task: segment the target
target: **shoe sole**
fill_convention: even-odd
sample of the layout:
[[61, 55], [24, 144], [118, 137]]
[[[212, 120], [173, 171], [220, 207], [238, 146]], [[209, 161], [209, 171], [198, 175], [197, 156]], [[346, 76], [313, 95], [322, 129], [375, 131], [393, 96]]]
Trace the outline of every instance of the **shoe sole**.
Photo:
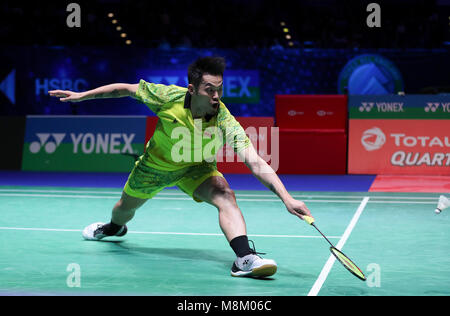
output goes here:
[[232, 277], [255, 277], [260, 278], [267, 277], [271, 276], [275, 274], [277, 270], [277, 266], [275, 265], [263, 265], [263, 266], [256, 268], [249, 272], [240, 271], [236, 272], [231, 272]]

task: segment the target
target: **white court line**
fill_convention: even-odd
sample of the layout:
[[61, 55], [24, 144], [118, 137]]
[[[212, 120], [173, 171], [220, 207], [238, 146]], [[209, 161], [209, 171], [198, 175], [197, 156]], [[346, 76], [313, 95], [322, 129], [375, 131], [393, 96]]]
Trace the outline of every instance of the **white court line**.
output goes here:
[[[0, 193], [0, 196], [19, 197], [37, 197], [58, 198], [77, 198], [98, 199], [119, 199], [121, 195], [119, 194], [115, 196], [104, 196], [96, 195], [98, 196], [84, 195], [75, 195], [59, 194], [61, 195], [55, 194], [35, 194], [15, 193]], [[166, 198], [162, 197], [155, 197], [152, 199], [173, 200], [192, 200], [192, 198], [186, 197], [187, 198], [169, 197]]]
[[32, 228], [14, 227], [0, 227], [0, 230], [16, 230], [35, 231], [47, 231], [66, 232], [80, 232], [83, 230], [67, 229], [61, 229], [43, 228]]
[[[369, 197], [364, 197], [363, 201], [362, 201], [349, 224], [346, 229], [342, 237], [336, 246], [337, 249], [341, 250], [350, 235], [358, 220], [369, 200]], [[308, 296], [316, 296], [320, 290], [328, 275], [335, 261], [335, 257], [331, 254], [322, 270], [318, 278], [308, 294]]]
[[15, 193], [0, 193], [0, 196], [19, 197], [39, 197], [60, 198], [84, 198], [101, 199], [105, 198], [106, 199], [115, 199], [120, 198], [120, 195], [114, 196], [99, 196], [79, 195], [71, 195], [43, 194], [35, 194]]
[[[128, 233], [135, 234], [141, 234], [164, 235], [181, 235], [202, 236], [224, 236], [223, 233], [194, 233], [172, 232], [156, 232], [134, 231], [128, 231]], [[75, 229], [64, 229], [42, 228], [35, 228], [13, 227], [0, 227], [0, 230], [11, 230], [34, 231], [44, 231], [67, 232], [80, 232], [83, 230]], [[249, 234], [248, 237], [259, 237], [282, 238], [321, 238], [321, 236], [294, 235], [271, 235], [253, 234]], [[342, 238], [339, 236], [330, 236], [329, 238], [337, 239]]]
[[[388, 204], [420, 204], [435, 205], [438, 203], [436, 202], [430, 202], [412, 201], [381, 201], [377, 200], [377, 201], [372, 200], [371, 199], [369, 203]], [[438, 199], [439, 198], [435, 198], [434, 200]]]
[[[79, 195], [57, 194], [37, 194], [15, 193], [0, 193], [0, 198], [1, 196], [12, 197], [36, 197], [59, 198], [75, 198], [98, 199], [116, 199], [120, 198], [120, 194], [113, 196], [89, 195]], [[393, 204], [422, 204], [433, 205], [437, 202], [407, 201], [393, 201], [371, 200], [370, 203]], [[322, 199], [320, 200], [310, 200], [304, 201], [307, 203], [360, 203], [360, 200], [334, 200]], [[264, 202], [281, 202], [281, 199], [247, 199], [238, 197], [237, 201]], [[152, 199], [155, 200], [184, 200], [189, 201], [193, 199], [189, 197], [165, 197], [157, 196]]]
[[[17, 193], [0, 193], [0, 196], [19, 197], [37, 197], [60, 198], [83, 198], [100, 199], [104, 198], [109, 199], [116, 199], [120, 197], [120, 195], [114, 196], [103, 196], [97, 195], [93, 196], [89, 195], [79, 195], [57, 194], [39, 194]], [[157, 200], [193, 200], [189, 197], [159, 197], [157, 196], [152, 199]], [[324, 202], [347, 203], [359, 203], [359, 201], [353, 200], [355, 201], [347, 200], [349, 201], [337, 200], [311, 200], [310, 202]], [[280, 202], [282, 201], [279, 199], [242, 199], [238, 198], [237, 201], [251, 201], [255, 202], [259, 201]]]
[[[95, 194], [121, 194], [122, 190], [112, 191], [101, 191], [79, 190], [52, 190], [30, 189], [0, 189], [0, 192], [32, 193], [30, 192], [39, 193], [72, 193]], [[435, 200], [439, 194], [437, 194], [436, 197], [425, 197], [391, 196], [370, 196], [372, 203], [374, 199], [403, 200]], [[308, 195], [290, 194], [294, 197], [309, 198], [329, 198], [350, 199], [354, 198], [359, 199], [364, 196], [350, 195], [345, 196], [337, 195]], [[253, 194], [237, 193], [236, 196], [249, 197], [275, 197], [275, 194]], [[160, 195], [165, 196], [180, 195], [182, 196], [186, 194], [183, 192], [161, 192], [157, 194]]]
[[[0, 192], [6, 192], [27, 193], [32, 193], [30, 192], [37, 193], [77, 193], [98, 194], [121, 194], [122, 191], [119, 190], [115, 191], [98, 191], [78, 190], [48, 190], [32, 189], [28, 190], [24, 189], [0, 189]], [[176, 194], [180, 194], [182, 193], [178, 193]]]

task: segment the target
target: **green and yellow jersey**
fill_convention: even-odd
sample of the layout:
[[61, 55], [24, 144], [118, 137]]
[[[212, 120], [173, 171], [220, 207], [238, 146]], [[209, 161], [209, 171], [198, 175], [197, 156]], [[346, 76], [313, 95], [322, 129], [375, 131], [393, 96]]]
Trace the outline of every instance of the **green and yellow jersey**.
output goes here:
[[230, 113], [221, 101], [217, 115], [209, 119], [193, 119], [190, 108], [190, 95], [186, 88], [170, 85], [155, 84], [140, 80], [135, 98], [149, 107], [149, 109], [157, 115], [159, 119], [153, 135], [147, 144], [145, 152], [140, 161], [148, 167], [166, 171], [173, 171], [199, 164], [206, 162], [214, 163], [216, 155], [226, 141], [237, 153], [251, 144], [242, 127]]

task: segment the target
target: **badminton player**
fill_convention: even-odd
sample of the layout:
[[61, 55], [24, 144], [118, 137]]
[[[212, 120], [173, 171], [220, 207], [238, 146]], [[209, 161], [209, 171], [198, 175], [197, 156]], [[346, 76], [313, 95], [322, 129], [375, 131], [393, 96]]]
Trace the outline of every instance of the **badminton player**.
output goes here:
[[[104, 86], [84, 92], [77, 92], [57, 90], [49, 91], [50, 96], [58, 97], [63, 102], [78, 102], [90, 99], [132, 97], [148, 106], [159, 118], [154, 134], [146, 145], [145, 153], [138, 159], [125, 185], [121, 198], [113, 207], [111, 221], [107, 223], [94, 223], [86, 227], [83, 232], [83, 238], [90, 240], [99, 240], [108, 236], [124, 236], [128, 230], [126, 225], [135, 215], [136, 210], [165, 187], [176, 186], [199, 203], [204, 201], [216, 207], [219, 213], [219, 224], [226, 238], [237, 257], [232, 266], [231, 276], [269, 277], [277, 271], [276, 261], [259, 257], [254, 248], [249, 246], [244, 218], [237, 204], [235, 195], [224, 177], [217, 169], [214, 158], [224, 140], [233, 148], [258, 180], [276, 194], [286, 206], [288, 212], [302, 219], [303, 215], [312, 216], [304, 202], [292, 198], [274, 171], [256, 152], [241, 126], [230, 113], [221, 100], [223, 88], [223, 75], [225, 68], [225, 60], [220, 57], [204, 57], [196, 60], [188, 68], [188, 88], [150, 83], [142, 80], [137, 84], [128, 84], [118, 83]], [[194, 143], [189, 152], [183, 152], [182, 156], [189, 159], [180, 159], [178, 150], [174, 150], [174, 146], [179, 146], [182, 132], [187, 130], [192, 135], [199, 130], [204, 131], [212, 128], [221, 131], [222, 138], [204, 137], [200, 149]], [[208, 142], [221, 142], [211, 146]], [[213, 149], [208, 153], [206, 146]]]

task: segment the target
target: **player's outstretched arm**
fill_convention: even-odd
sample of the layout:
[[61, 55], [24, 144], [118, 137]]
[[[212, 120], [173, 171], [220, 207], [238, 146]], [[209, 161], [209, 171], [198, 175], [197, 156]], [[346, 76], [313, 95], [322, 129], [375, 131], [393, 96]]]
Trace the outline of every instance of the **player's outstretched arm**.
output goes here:
[[256, 152], [252, 145], [238, 153], [240, 157], [251, 171], [254, 176], [264, 185], [277, 195], [283, 202], [290, 213], [302, 219], [304, 215], [313, 217], [304, 202], [295, 199], [290, 195], [277, 175], [274, 171]]
[[138, 84], [115, 83], [113, 84], [106, 85], [95, 89], [82, 92], [75, 92], [67, 90], [53, 90], [49, 91], [49, 95], [51, 96], [60, 98], [60, 101], [65, 102], [79, 102], [87, 100], [95, 99], [108, 98], [118, 98], [125, 97], [129, 96], [134, 97], [138, 88]]

